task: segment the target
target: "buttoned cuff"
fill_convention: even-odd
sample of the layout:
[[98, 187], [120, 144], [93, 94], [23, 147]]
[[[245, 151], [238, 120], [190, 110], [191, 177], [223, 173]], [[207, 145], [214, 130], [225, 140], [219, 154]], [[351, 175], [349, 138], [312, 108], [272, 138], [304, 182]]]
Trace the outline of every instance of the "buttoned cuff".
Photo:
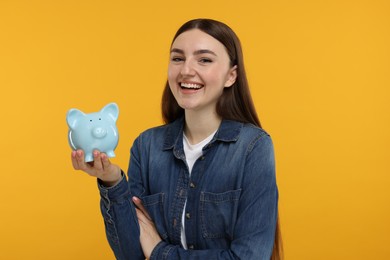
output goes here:
[[118, 201], [128, 196], [129, 192], [128, 187], [128, 183], [125, 175], [123, 171], [121, 171], [121, 179], [118, 183], [113, 186], [109, 187], [105, 187], [102, 182], [102, 181], [98, 179], [97, 183], [101, 198], [105, 200], [114, 201]]

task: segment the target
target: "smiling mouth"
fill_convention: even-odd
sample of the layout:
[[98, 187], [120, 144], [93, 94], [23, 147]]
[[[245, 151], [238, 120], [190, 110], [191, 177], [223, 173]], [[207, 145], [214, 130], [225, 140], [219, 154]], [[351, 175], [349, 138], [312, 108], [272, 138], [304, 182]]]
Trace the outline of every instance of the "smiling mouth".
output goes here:
[[188, 89], [197, 90], [203, 88], [203, 85], [199, 84], [189, 83], [182, 83], [184, 82], [180, 83], [180, 87], [183, 89]]

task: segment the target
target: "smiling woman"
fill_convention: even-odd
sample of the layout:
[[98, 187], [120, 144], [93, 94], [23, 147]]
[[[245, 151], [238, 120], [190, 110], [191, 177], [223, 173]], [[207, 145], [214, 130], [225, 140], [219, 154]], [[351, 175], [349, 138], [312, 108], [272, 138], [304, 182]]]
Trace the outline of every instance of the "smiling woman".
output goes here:
[[[238, 1], [215, 0], [184, 1], [180, 0], [158, 1], [144, 1], [69, 0], [65, 1], [31, 0], [1, 1], [0, 5], [0, 85], [2, 182], [1, 190], [0, 259], [78, 260], [83, 259], [106, 260], [115, 258], [107, 241], [100, 209], [96, 204], [100, 198], [94, 179], [79, 171], [72, 171], [64, 115], [69, 108], [77, 107], [85, 111], [94, 111], [113, 101], [119, 105], [123, 116], [118, 123], [121, 138], [112, 163], [120, 165], [126, 173], [131, 143], [145, 129], [161, 124], [161, 96], [166, 78], [172, 39], [181, 24], [197, 16], [212, 17], [227, 22], [239, 36], [244, 50], [245, 66], [253, 99], [263, 127], [271, 134], [275, 147], [277, 179], [280, 192], [279, 205], [286, 259], [345, 260], [390, 259], [388, 236], [390, 232], [390, 166], [389, 162], [390, 132], [390, 14], [390, 0], [327, 1]], [[200, 220], [193, 211], [184, 220], [185, 226], [190, 220], [202, 221], [203, 234], [209, 241], [222, 234], [217, 229], [223, 221], [210, 219], [216, 198], [237, 198], [234, 192], [220, 197], [203, 188], [205, 194], [198, 196], [203, 212]], [[218, 115], [240, 121], [240, 110], [225, 104], [239, 95], [233, 86], [225, 89], [217, 106]], [[172, 194], [181, 194], [181, 190], [172, 184], [169, 193], [159, 194], [157, 188], [144, 193], [152, 198], [141, 197], [151, 216], [159, 211], [159, 206], [152, 208], [153, 203], [166, 203]], [[217, 182], [215, 194], [226, 192], [220, 187], [233, 170], [221, 167], [235, 156], [225, 158], [211, 174], [221, 178], [220, 171], [227, 173]], [[193, 209], [190, 190], [202, 189], [202, 184], [190, 181], [181, 195], [188, 197], [186, 208]], [[157, 227], [172, 226], [172, 211], [164, 212], [164, 217], [154, 222]], [[177, 233], [160, 232], [162, 239], [178, 246]], [[210, 35], [228, 46], [231, 38], [205, 30]], [[200, 172], [203, 160], [198, 160], [191, 174], [192, 179]], [[243, 80], [239, 60], [230, 65], [237, 64], [237, 84]], [[158, 157], [131, 162], [159, 164]], [[154, 167], [150, 181], [164, 172]], [[234, 59], [233, 47], [226, 47], [230, 60]], [[182, 107], [171, 106], [183, 115]], [[211, 153], [201, 153], [206, 161]], [[176, 220], [177, 225], [183, 222], [179, 216]], [[175, 163], [182, 166], [183, 161], [177, 159]], [[202, 245], [194, 245], [195, 251]]]
[[233, 31], [223, 23], [208, 19], [196, 19], [188, 22], [179, 29], [172, 41], [167, 83], [163, 93], [162, 108], [165, 125], [147, 130], [139, 135], [132, 147], [127, 179], [120, 167], [111, 163], [106, 154], [95, 151], [93, 164], [84, 163], [83, 150], [72, 152], [73, 166], [99, 178], [102, 214], [105, 222], [107, 237], [117, 259], [265, 259], [282, 259], [282, 252], [278, 221], [278, 192], [276, 181], [273, 145], [270, 137], [261, 127], [250, 94], [239, 40]]

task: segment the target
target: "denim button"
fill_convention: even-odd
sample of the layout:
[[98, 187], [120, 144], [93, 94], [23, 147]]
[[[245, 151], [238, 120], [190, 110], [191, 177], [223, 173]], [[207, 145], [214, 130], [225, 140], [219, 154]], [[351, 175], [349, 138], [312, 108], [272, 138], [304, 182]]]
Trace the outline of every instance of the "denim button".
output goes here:
[[206, 159], [205, 158], [205, 156], [203, 156], [199, 159], [202, 160]]
[[194, 248], [194, 245], [190, 245], [187, 247], [191, 250], [195, 249]]
[[190, 213], [186, 213], [186, 215], [185, 215], [187, 219], [190, 219], [191, 217]]
[[191, 188], [195, 188], [197, 186], [192, 182], [191, 181], [190, 186]]

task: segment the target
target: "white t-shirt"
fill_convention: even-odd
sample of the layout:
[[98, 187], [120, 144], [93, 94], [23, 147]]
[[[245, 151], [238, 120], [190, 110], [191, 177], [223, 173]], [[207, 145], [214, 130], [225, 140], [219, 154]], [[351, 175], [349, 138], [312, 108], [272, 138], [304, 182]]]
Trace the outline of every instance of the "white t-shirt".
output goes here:
[[[191, 177], [191, 175], [192, 169], [196, 161], [203, 153], [202, 151], [203, 147], [211, 141], [216, 132], [216, 131], [209, 136], [205, 139], [199, 143], [193, 145], [188, 141], [187, 137], [183, 134], [183, 146], [187, 164], [189, 169], [189, 173]], [[183, 212], [182, 217], [181, 241], [183, 248], [187, 249], [187, 246], [185, 232], [185, 213], [186, 203], [185, 203]]]

